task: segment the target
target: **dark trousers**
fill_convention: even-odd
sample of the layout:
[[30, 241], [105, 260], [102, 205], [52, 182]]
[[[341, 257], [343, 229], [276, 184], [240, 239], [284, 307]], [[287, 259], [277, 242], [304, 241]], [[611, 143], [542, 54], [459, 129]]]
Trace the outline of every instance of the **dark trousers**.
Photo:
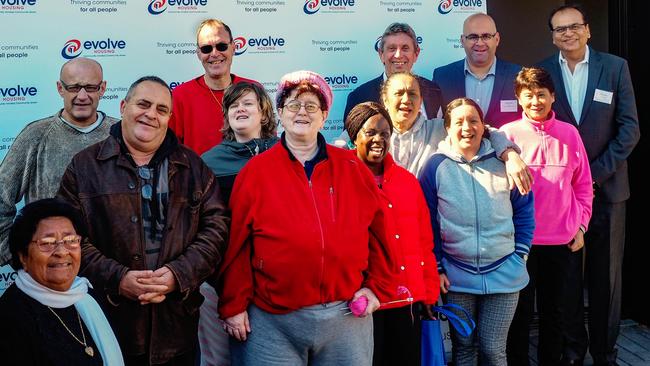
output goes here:
[[583, 319], [582, 250], [571, 252], [566, 245], [533, 245], [527, 264], [530, 280], [529, 285], [520, 292], [519, 303], [508, 335], [507, 348], [508, 365], [521, 366], [529, 365], [528, 351], [529, 347], [529, 328], [533, 315], [536, 297], [539, 316], [539, 336], [538, 355], [539, 365], [560, 365], [575, 360], [582, 360], [586, 354], [588, 341]]
[[[156, 366], [194, 366], [197, 364], [198, 346], [195, 350], [179, 355], [173, 358], [167, 362], [163, 364], [156, 364]], [[150, 365], [148, 359], [148, 355], [143, 355], [133, 356], [123, 355], [126, 366], [146, 366]]]
[[414, 366], [419, 366], [421, 363], [421, 331], [420, 308], [419, 304], [415, 304], [411, 312], [411, 306], [406, 306], [392, 309], [380, 310], [373, 313], [374, 343], [373, 366], [391, 366], [395, 365]]
[[615, 203], [608, 203], [596, 198], [593, 204], [593, 212], [589, 228], [585, 237], [586, 263], [586, 274], [589, 304], [589, 325], [590, 345], [589, 349], [596, 365], [612, 363], [616, 361], [616, 342], [619, 332], [620, 315], [621, 311], [622, 267], [625, 237], [625, 202]]

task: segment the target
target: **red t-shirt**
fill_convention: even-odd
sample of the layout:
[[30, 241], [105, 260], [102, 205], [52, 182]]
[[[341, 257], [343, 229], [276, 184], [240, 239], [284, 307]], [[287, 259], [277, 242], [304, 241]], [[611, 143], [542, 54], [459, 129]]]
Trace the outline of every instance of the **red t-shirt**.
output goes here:
[[[173, 111], [169, 125], [181, 142], [200, 155], [207, 151], [222, 141], [221, 129], [224, 122], [222, 104], [224, 90], [210, 90], [206, 84], [203, 75], [177, 86], [173, 91]], [[253, 80], [244, 78], [231, 74], [232, 83], [247, 82], [259, 83]]]

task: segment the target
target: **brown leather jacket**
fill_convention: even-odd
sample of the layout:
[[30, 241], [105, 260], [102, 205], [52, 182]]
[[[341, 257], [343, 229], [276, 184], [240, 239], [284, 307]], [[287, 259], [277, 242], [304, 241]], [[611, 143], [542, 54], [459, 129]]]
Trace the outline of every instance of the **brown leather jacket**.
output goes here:
[[104, 302], [104, 307], [125, 355], [141, 355], [149, 352], [149, 363], [163, 363], [171, 358], [195, 349], [197, 343], [198, 309], [203, 300], [198, 287], [216, 268], [225, 250], [228, 223], [216, 180], [212, 172], [195, 153], [183, 145], [176, 143], [169, 156], [169, 196], [159, 262], [159, 267], [164, 265], [171, 269], [177, 282], [177, 291], [171, 292], [161, 304], [141, 305], [117, 294], [120, 281], [127, 270], [145, 270], [145, 262], [140, 181], [135, 166], [122, 150], [117, 136], [109, 136], [107, 139], [80, 152], [73, 158], [62, 179], [59, 195], [81, 210], [89, 232], [89, 240], [82, 245], [82, 261], [80, 275], [89, 279]]

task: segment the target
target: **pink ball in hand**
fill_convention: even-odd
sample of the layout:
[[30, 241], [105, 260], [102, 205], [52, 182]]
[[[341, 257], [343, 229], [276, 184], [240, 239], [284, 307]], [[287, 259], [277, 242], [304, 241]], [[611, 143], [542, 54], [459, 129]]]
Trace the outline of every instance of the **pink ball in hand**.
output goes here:
[[354, 316], [359, 317], [364, 313], [368, 305], [368, 298], [364, 295], [362, 295], [356, 300], [349, 303], [349, 307], [351, 311]]

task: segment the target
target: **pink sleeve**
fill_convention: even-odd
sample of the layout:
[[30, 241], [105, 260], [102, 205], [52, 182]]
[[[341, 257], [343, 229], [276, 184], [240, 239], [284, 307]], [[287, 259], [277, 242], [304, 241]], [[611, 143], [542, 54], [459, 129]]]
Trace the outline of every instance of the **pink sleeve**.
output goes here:
[[593, 182], [589, 163], [588, 156], [581, 138], [578, 133], [578, 131], [574, 129], [574, 133], [573, 140], [575, 141], [574, 145], [578, 160], [578, 163], [573, 173], [572, 184], [575, 197], [582, 207], [581, 224], [587, 230], [592, 213], [593, 191]]

